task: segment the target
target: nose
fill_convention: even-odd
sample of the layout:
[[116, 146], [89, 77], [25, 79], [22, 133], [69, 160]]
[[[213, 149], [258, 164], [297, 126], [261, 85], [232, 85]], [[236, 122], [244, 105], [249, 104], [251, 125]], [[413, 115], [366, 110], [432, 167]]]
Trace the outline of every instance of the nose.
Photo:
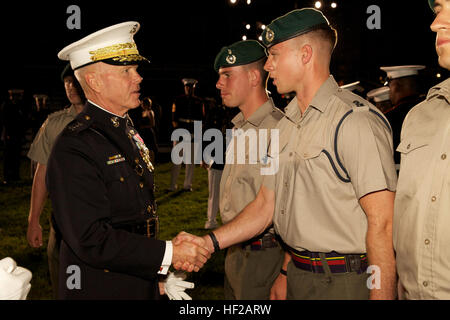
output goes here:
[[222, 76], [221, 78], [220, 76], [216, 83], [216, 88], [220, 90], [223, 88], [223, 82], [220, 80], [222, 80]]
[[134, 81], [138, 84], [140, 84], [141, 83], [143, 79], [137, 70], [135, 70], [135, 74]]
[[264, 70], [268, 72], [271, 72], [273, 69], [272, 60], [270, 54], [264, 66]]
[[433, 22], [430, 27], [430, 28], [433, 32], [437, 32], [441, 29], [449, 29], [450, 27], [450, 9], [448, 8], [443, 7], [436, 16], [435, 20]]

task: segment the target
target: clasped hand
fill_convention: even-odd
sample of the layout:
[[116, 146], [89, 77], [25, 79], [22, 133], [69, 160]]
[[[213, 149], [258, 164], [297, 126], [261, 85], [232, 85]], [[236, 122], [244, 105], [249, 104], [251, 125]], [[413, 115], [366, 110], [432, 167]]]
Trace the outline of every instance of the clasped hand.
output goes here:
[[173, 250], [173, 254], [172, 263], [173, 267], [177, 270], [181, 270], [189, 272], [193, 271], [198, 272], [203, 266], [211, 256], [211, 252], [206, 248], [206, 243], [205, 239], [185, 232], [181, 232], [172, 240]]

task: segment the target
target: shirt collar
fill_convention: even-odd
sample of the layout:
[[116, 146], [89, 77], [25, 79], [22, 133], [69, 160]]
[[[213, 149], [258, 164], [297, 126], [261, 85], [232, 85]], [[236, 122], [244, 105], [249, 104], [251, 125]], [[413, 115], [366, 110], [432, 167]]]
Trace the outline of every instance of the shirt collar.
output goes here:
[[324, 82], [316, 93], [313, 99], [310, 104], [310, 106], [315, 108], [319, 110], [319, 111], [323, 113], [326, 109], [331, 96], [333, 95], [340, 89], [333, 76], [331, 74], [328, 79]]
[[437, 96], [441, 96], [445, 98], [449, 104], [450, 106], [450, 78], [448, 78], [448, 79], [438, 84], [430, 89], [427, 96], [426, 100], [428, 101]]
[[232, 123], [236, 126], [234, 127], [242, 128], [247, 122], [254, 126], [255, 127], [259, 127], [262, 122], [267, 115], [272, 112], [274, 105], [272, 98], [270, 98], [262, 105], [246, 120], [245, 120], [243, 115], [242, 112], [241, 112], [232, 119]]
[[[331, 75], [321, 86], [310, 103], [310, 107], [314, 108], [323, 113], [327, 108], [330, 97], [334, 94], [340, 89], [333, 76]], [[294, 97], [285, 109], [285, 114], [290, 121], [297, 122], [301, 119], [301, 115], [300, 110], [298, 104], [297, 97]]]
[[127, 115], [126, 112], [124, 116], [122, 116], [118, 115], [111, 112], [105, 109], [88, 99], [88, 102], [93, 105], [110, 114], [117, 117], [124, 119], [125, 119]]

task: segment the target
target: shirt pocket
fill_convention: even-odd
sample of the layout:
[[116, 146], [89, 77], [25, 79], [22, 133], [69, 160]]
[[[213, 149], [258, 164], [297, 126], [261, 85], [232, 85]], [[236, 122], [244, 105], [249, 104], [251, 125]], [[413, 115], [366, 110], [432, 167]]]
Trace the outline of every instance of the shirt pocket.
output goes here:
[[396, 150], [401, 154], [399, 181], [397, 189], [397, 192], [406, 194], [407, 195], [413, 195], [417, 192], [430, 164], [429, 162], [430, 158], [429, 151], [429, 141], [423, 137], [411, 137], [402, 140]]

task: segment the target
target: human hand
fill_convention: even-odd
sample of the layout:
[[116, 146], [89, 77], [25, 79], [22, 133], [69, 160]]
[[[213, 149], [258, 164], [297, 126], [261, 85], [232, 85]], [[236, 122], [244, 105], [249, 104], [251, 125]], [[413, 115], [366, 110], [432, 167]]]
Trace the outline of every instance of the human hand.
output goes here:
[[286, 300], [287, 294], [287, 276], [284, 275], [280, 273], [274, 282], [270, 291], [270, 300]]
[[34, 248], [38, 248], [42, 246], [43, 245], [42, 238], [42, 228], [37, 220], [35, 223], [34, 221], [30, 221], [28, 225], [27, 232], [27, 240], [30, 246]]
[[194, 283], [190, 282], [184, 281], [186, 278], [186, 274], [182, 272], [176, 272], [174, 273], [170, 273], [165, 280], [161, 284], [162, 290], [161, 294], [166, 294], [170, 300], [193, 300], [190, 296], [184, 292], [186, 289], [190, 289], [194, 288]]
[[194, 235], [182, 232], [172, 240], [173, 250], [172, 264], [176, 270], [183, 269], [181, 270], [191, 272], [193, 271], [198, 272], [199, 270], [210, 257], [211, 255], [209, 251], [203, 247], [205, 247], [204, 239], [201, 238]]

